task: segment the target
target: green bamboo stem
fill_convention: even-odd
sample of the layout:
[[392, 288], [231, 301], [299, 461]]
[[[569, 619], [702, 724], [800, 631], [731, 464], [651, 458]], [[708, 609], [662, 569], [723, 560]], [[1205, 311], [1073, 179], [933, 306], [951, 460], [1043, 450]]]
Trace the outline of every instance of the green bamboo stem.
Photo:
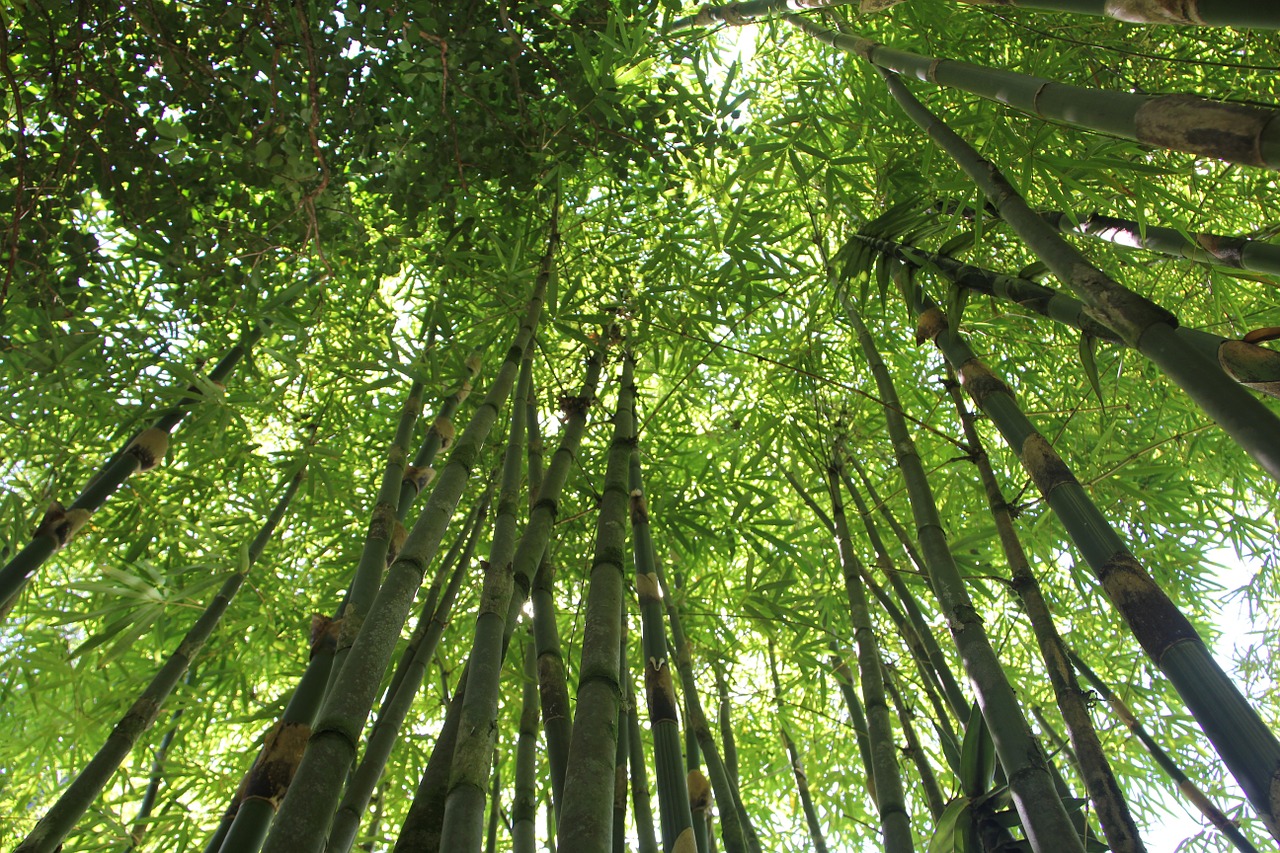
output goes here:
[[538, 731], [539, 709], [536, 651], [530, 625], [526, 621], [526, 629], [521, 636], [522, 660], [522, 702], [517, 749], [515, 787], [512, 813], [513, 853], [535, 853], [537, 844], [535, 823], [537, 808]]
[[946, 388], [956, 408], [965, 439], [978, 472], [1009, 568], [1012, 588], [1016, 592], [1029, 619], [1072, 744], [1081, 775], [1108, 844], [1114, 853], [1144, 853], [1146, 848], [1090, 718], [1060, 635], [1017, 533], [1009, 506], [997, 481], [972, 413], [965, 405], [958, 384], [952, 378]]
[[440, 541], [480, 454], [484, 442], [510, 392], [525, 351], [537, 326], [557, 240], [553, 225], [553, 235], [525, 315], [506, 358], [484, 400], [453, 447], [447, 464], [434, 483], [431, 496], [393, 563], [349, 654], [348, 660], [326, 697], [302, 760], [264, 848], [269, 853], [299, 853], [320, 850], [324, 844], [328, 823], [341, 795], [341, 787], [355, 755], [360, 734], [427, 566], [437, 553]]
[[1036, 853], [1084, 853], [1082, 844], [1053, 785], [1052, 777], [1017, 703], [1016, 696], [989, 641], [949, 549], [925, 471], [905, 422], [895, 387], [860, 315], [846, 297], [844, 305], [878, 388], [895, 454], [905, 480], [922, 552], [935, 589], [989, 729], [1025, 833]]
[[759, 19], [785, 13], [809, 9], [819, 9], [855, 3], [859, 0], [747, 0], [740, 2], [720, 5], [704, 4], [696, 15], [678, 19], [670, 25], [670, 30], [676, 32], [696, 28], [712, 26], [719, 23], [734, 26], [741, 26]]
[[406, 469], [397, 506], [398, 518], [403, 521], [411, 504], [434, 478], [436, 472], [432, 466], [439, 452], [448, 448], [454, 435], [453, 419], [459, 407], [469, 396], [482, 365], [482, 349], [477, 347], [465, 358], [462, 377], [456, 390], [439, 401], [434, 419], [410, 465]]
[[250, 544], [238, 570], [230, 575], [162, 667], [138, 696], [93, 757], [15, 850], [15, 853], [53, 853], [97, 799], [139, 739], [155, 722], [163, 705], [215, 630], [230, 604], [284, 516], [304, 477], [305, 464], [299, 464], [287, 480], [279, 497]]
[[[702, 769], [702, 752], [697, 733], [691, 724], [684, 729], [684, 751], [687, 789], [695, 842], [698, 853], [708, 853], [713, 840], [710, 824], [713, 798], [711, 783]], [[668, 651], [676, 656], [685, 707], [686, 720], [692, 721], [695, 717], [695, 700], [692, 676], [686, 681], [686, 673], [692, 673], [691, 661], [688, 670], [680, 668], [681, 659], [675, 649], [673, 638], [673, 647]], [[681, 572], [677, 569], [674, 574], [676, 589], [683, 594], [684, 584]], [[638, 465], [633, 472], [636, 477], [633, 486], [640, 484]], [[645, 522], [646, 538], [651, 542], [647, 516]], [[664, 577], [659, 569], [659, 578]], [[655, 566], [657, 561], [655, 550]]]
[[1093, 265], [1032, 210], [1002, 174], [914, 98], [895, 75], [882, 72], [891, 93], [903, 109], [974, 181], [1024, 242], [1090, 309], [1098, 319], [1153, 362], [1231, 436], [1271, 476], [1280, 481], [1280, 418], [1237, 384], [1221, 382], [1221, 369], [1179, 338], [1175, 332], [1176, 320], [1164, 309], [1125, 288]]
[[861, 703], [858, 698], [853, 675], [834, 639], [829, 641], [831, 674], [844, 698], [857, 744], [864, 771], [865, 787], [873, 803], [878, 802], [874, 785], [873, 766], [865, 716]]
[[[961, 262], [951, 256], [865, 235], [857, 235], [856, 240], [916, 267], [935, 269], [954, 284], [1015, 303], [1056, 321], [1073, 327], [1092, 337], [1127, 347], [1120, 335], [1093, 318], [1084, 303], [1030, 279], [1007, 274]], [[1216, 362], [1223, 374], [1250, 389], [1274, 397], [1280, 397], [1280, 352], [1241, 340], [1233, 340], [1199, 330], [1178, 326], [1173, 332], [1180, 340], [1210, 362]]]
[[639, 711], [632, 680], [629, 674], [625, 683], [625, 696], [627, 716], [630, 776], [632, 803], [638, 839], [638, 853], [659, 853], [653, 818], [644, 744], [639, 723]]
[[470, 562], [485, 520], [492, 489], [492, 484], [472, 512], [455, 545], [441, 567], [442, 571], [451, 567], [449, 580], [444, 589], [428, 596], [419, 621], [422, 633], [411, 640], [397, 668], [398, 681], [394, 678], [367, 739], [365, 750], [347, 785], [329, 831], [326, 853], [346, 853], [350, 850], [385, 766], [398, 739], [404, 722], [419, 692], [428, 667], [450, 618], [460, 587], [469, 574]]
[[[626, 807], [629, 791], [629, 779], [628, 768], [630, 732], [626, 724], [628, 709], [624, 690], [622, 700], [619, 705], [615, 754], [615, 770], [612, 829], [612, 853], [626, 853], [627, 847]], [[623, 684], [630, 683], [627, 655], [627, 627], [626, 610], [624, 605], [622, 621], [622, 637], [619, 649], [619, 672]]]
[[[826, 853], [829, 849], [812, 798], [807, 778], [799, 752], [787, 728], [781, 683], [778, 673], [773, 638], [768, 637], [768, 657], [779, 735], [789, 760], [813, 848], [817, 853]], [[890, 849], [886, 842], [886, 850]]]
[[[676, 668], [679, 673], [689, 718], [687, 725], [694, 732], [705, 761], [715, 799], [720, 805], [721, 835], [728, 853], [760, 853], [761, 845], [737, 787], [728, 776], [702, 706], [693, 669], [692, 658], [677, 604], [666, 581], [661, 563], [655, 559], [652, 565], [666, 611], [676, 658]], [[652, 543], [648, 525], [649, 517], [642, 487], [633, 490], [633, 527], [638, 548], [642, 546], [652, 553]], [[638, 450], [633, 460], [633, 484], [640, 484]], [[639, 526], [635, 522], [638, 513], [642, 522]]]
[[593, 558], [589, 574], [584, 620], [577, 700], [565, 780], [564, 799], [558, 823], [559, 849], [604, 851], [610, 846], [617, 717], [621, 694], [618, 653], [623, 608], [628, 454], [634, 443], [634, 403], [633, 360], [628, 353], [624, 358], [613, 434], [598, 517]]
[[725, 766], [731, 780], [735, 786], [739, 785], [738, 757], [731, 713], [732, 707], [728, 689], [728, 683], [724, 668], [724, 660], [716, 657], [713, 661], [713, 668], [715, 676], [718, 702], [717, 717]]
[[1046, 78], [959, 61], [936, 58], [886, 47], [860, 36], [828, 30], [798, 15], [788, 15], [784, 19], [817, 40], [861, 57], [884, 72], [898, 74], [971, 93], [1034, 116], [1152, 146], [1252, 166], [1280, 169], [1280, 122], [1273, 120], [1280, 111], [1217, 101], [1190, 95], [1151, 95], [1112, 91], [1060, 83]]
[[[851, 456], [845, 460], [853, 467], [868, 497], [893, 532], [910, 561], [916, 568], [924, 580], [928, 585], [928, 573], [925, 563], [909, 533], [891, 510], [886, 500], [881, 497], [872, 483], [865, 469], [857, 459]], [[850, 487], [850, 493], [858, 507], [865, 507], [858, 490]], [[870, 518], [870, 513], [860, 508], [860, 515], [865, 519]], [[915, 600], [913, 595], [903, 601], [905, 608], [908, 600]], [[961, 719], [967, 719], [967, 712]], [[878, 532], [874, 538], [879, 538]]]
[[924, 751], [912, 721], [914, 716], [910, 707], [904, 700], [894, 681], [890, 668], [884, 667], [884, 686], [891, 700], [901, 728], [906, 746], [902, 748], [903, 753], [912, 760], [920, 777], [921, 785], [932, 818], [936, 822], [941, 818], [945, 808], [945, 802], [928, 756]]
[[451, 851], [479, 853], [484, 839], [486, 788], [492, 773], [490, 760], [495, 750], [506, 619], [514, 588], [512, 560], [515, 553], [525, 454], [526, 421], [523, 404], [531, 386], [532, 347], [526, 349], [512, 411], [510, 429], [504, 456], [495, 525], [489, 559], [485, 564], [483, 585], [468, 663], [468, 676], [441, 833], [441, 847]]
[[444, 810], [449, 787], [450, 773], [468, 678], [469, 664], [463, 668], [455, 694], [449, 700], [444, 721], [417, 787], [392, 853], [439, 853]]
[[1159, 744], [1146, 729], [1125, 702], [1090, 668], [1069, 648], [1068, 654], [1075, 668], [1108, 703], [1115, 714], [1132, 734], [1140, 741], [1161, 769], [1175, 784], [1181, 794], [1242, 853], [1258, 853], [1257, 849], [1243, 833], [1235, 821], [1231, 820], [1182, 770], [1174, 760]]
[[[68, 507], [55, 500], [48, 508], [28, 543], [0, 569], [0, 613], [4, 612], [42, 565], [56, 552], [67, 546], [89, 519], [130, 476], [158, 468], [167, 451], [171, 434], [196, 404], [205, 399], [209, 390], [223, 387], [243, 358], [272, 326], [272, 320], [265, 316], [234, 345], [227, 351], [206, 377], [204, 388], [194, 386], [172, 407], [160, 413], [150, 427], [136, 434], [103, 465]], [[301, 291], [301, 286], [293, 286], [276, 301], [279, 305], [289, 304]]]
[[897, 764], [897, 753], [891, 719], [885, 693], [881, 655], [862, 580], [866, 573], [852, 546], [840, 488], [840, 459], [834, 455], [827, 468], [827, 484], [832, 507], [831, 516], [835, 526], [840, 564], [844, 580], [851, 624], [856, 641], [863, 709], [866, 716], [872, 770], [883, 843], [886, 853], [910, 853], [915, 847], [902, 779]]
[[1280, 742], [1213, 658], [1191, 624], [1150, 576], [1096, 506], [1062, 459], [1022, 412], [1008, 386], [976, 357], [959, 333], [949, 329], [943, 312], [932, 307], [921, 320], [921, 335], [933, 339], [959, 374], [966, 391], [1001, 432], [1100, 581], [1104, 590], [1150, 659], [1165, 673], [1272, 833], [1280, 839], [1280, 803], [1271, 796], [1272, 786], [1280, 786]]
[[397, 538], [399, 522], [398, 505], [406, 477], [409, 443], [422, 409], [423, 382], [414, 380], [410, 386], [387, 456], [382, 476], [359, 559], [346, 594], [330, 681], [338, 676], [381, 584], [382, 574], [393, 554], [393, 540]]
[[1272, 30], [1280, 29], [1280, 12], [1268, 5], [1241, 0], [961, 0], [976, 5], [1010, 6], [1102, 16], [1130, 23], [1211, 26]]

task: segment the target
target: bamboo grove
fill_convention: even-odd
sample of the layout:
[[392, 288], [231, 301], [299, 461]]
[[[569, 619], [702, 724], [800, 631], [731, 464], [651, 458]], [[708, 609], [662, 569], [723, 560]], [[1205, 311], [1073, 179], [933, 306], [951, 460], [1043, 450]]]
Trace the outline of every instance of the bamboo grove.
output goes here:
[[1280, 846], [1280, 721], [1274, 640], [1280, 630], [1280, 294], [1276, 174], [1280, 163], [1280, 11], [1236, 0], [1014, 2], [764, 0], [691, 9], [673, 0], [339, 4], [270, 1], [256, 4], [10, 4], [0, 11], [4, 225], [0, 230], [0, 379], [8, 401], [0, 434], [0, 845], [19, 851], [719, 851], [1257, 851]]

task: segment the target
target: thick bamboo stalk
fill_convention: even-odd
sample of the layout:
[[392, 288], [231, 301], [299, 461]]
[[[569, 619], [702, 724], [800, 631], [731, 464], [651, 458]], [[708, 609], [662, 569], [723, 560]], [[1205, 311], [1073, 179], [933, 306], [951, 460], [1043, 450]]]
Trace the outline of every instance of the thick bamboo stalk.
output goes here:
[[901, 776], [899, 772], [892, 724], [884, 687], [881, 655], [862, 580], [865, 570], [853, 549], [840, 488], [840, 459], [834, 455], [827, 468], [827, 481], [840, 563], [857, 651], [863, 710], [866, 716], [872, 772], [883, 843], [886, 853], [908, 853], [916, 849]]
[[1238, 385], [1221, 381], [1221, 369], [1179, 338], [1175, 332], [1176, 320], [1168, 311], [1125, 288], [1091, 263], [1030, 208], [1006, 178], [991, 164], [915, 99], [894, 74], [882, 72], [891, 94], [909, 116], [962, 167], [1031, 250], [1076, 294], [1099, 320], [1150, 359], [1232, 437], [1271, 476], [1280, 481], [1280, 418]]
[[[171, 434], [196, 404], [205, 399], [211, 390], [223, 387], [241, 361], [271, 327], [272, 320], [265, 316], [233, 346], [227, 351], [207, 376], [203, 387], [191, 386], [186, 394], [172, 407], [160, 413], [150, 427], [136, 434], [95, 473], [81, 492], [68, 507], [55, 500], [46, 510], [30, 541], [0, 569], [0, 614], [6, 613], [17, 595], [45, 562], [56, 552], [67, 546], [93, 515], [128, 478], [137, 473], [150, 471], [159, 466], [168, 449]], [[288, 289], [278, 302], [287, 305], [301, 292], [301, 285]]]
[[1270, 830], [1280, 840], [1280, 802], [1271, 791], [1280, 790], [1280, 742], [1213, 658], [1189, 621], [1150, 576], [1089, 497], [1065, 462], [1022, 412], [1008, 386], [978, 359], [958, 332], [949, 329], [944, 314], [935, 308], [925, 312], [918, 334], [922, 339], [933, 339], [960, 376], [966, 391], [1000, 431], [1102, 584], [1103, 589], [1151, 660], [1165, 673]]
[[427, 566], [436, 555], [442, 537], [476, 463], [487, 436], [510, 392], [523, 356], [537, 326], [557, 240], [554, 234], [520, 328], [488, 394], [455, 444], [445, 468], [436, 479], [430, 497], [391, 568], [352, 647], [348, 661], [329, 691], [301, 762], [264, 848], [271, 853], [300, 853], [322, 849], [331, 816], [338, 803], [343, 782], [355, 756], [358, 740]]
[[861, 57], [882, 70], [969, 92], [1034, 116], [1152, 146], [1252, 166], [1280, 169], [1280, 122], [1274, 121], [1280, 110], [1218, 102], [1190, 95], [1150, 95], [1104, 90], [1061, 83], [1041, 77], [959, 61], [937, 58], [889, 48], [860, 36], [828, 30], [798, 15], [788, 15], [785, 19], [814, 38]]
[[961, 0], [978, 5], [1010, 6], [1102, 16], [1130, 23], [1210, 26], [1280, 30], [1280, 11], [1270, 5], [1243, 0]]
[[965, 405], [958, 385], [949, 370], [948, 393], [956, 407], [964, 435], [979, 475], [1010, 573], [1011, 583], [1030, 621], [1060, 710], [1066, 723], [1080, 772], [1109, 846], [1114, 853], [1144, 853], [1146, 848], [1090, 718], [1063, 642], [1016, 531], [1009, 506], [997, 481], [972, 413]]
[[1242, 832], [1237, 824], [1212, 802], [1199, 786], [1187, 776], [1169, 754], [1159, 744], [1146, 729], [1125, 702], [1090, 668], [1072, 651], [1068, 649], [1068, 654], [1075, 668], [1108, 703], [1115, 714], [1126, 727], [1144, 746], [1160, 768], [1175, 784], [1181, 794], [1242, 853], [1258, 853], [1257, 849]]
[[903, 753], [912, 760], [920, 777], [921, 784], [932, 818], [936, 822], [942, 817], [945, 807], [945, 803], [928, 755], [924, 751], [915, 730], [913, 722], [914, 715], [910, 707], [904, 700], [894, 681], [890, 668], [885, 666], [884, 675], [885, 688], [892, 701], [903, 735], [906, 746], [902, 748]]
[[1052, 777], [1026, 722], [1012, 688], [989, 641], [949, 549], [925, 471], [905, 423], [896, 389], [860, 315], [846, 297], [844, 305], [878, 388], [895, 453], [907, 487], [921, 547], [935, 589], [991, 734], [1025, 833], [1036, 853], [1083, 853], [1083, 846], [1053, 785]]
[[[693, 731], [705, 760], [715, 798], [720, 805], [721, 835], [728, 853], [760, 853], [761, 845], [737, 787], [728, 776], [702, 706], [694, 675], [691, 653], [677, 605], [664, 576], [662, 565], [655, 559], [652, 567], [656, 575], [661, 597], [665, 605], [688, 715], [687, 727]], [[648, 512], [642, 488], [633, 489], [633, 529], [638, 528], [634, 520], [638, 514], [642, 521], [636, 538], [645, 540], [647, 550], [652, 551], [651, 537], [648, 528]], [[634, 483], [640, 483], [638, 452], [633, 459]]]
[[385, 766], [398, 739], [403, 723], [417, 696], [428, 667], [450, 618], [460, 587], [469, 574], [471, 558], [485, 522], [493, 484], [474, 508], [460, 536], [441, 567], [441, 576], [448, 569], [450, 577], [443, 590], [428, 596], [420, 620], [421, 634], [416, 630], [396, 671], [399, 679], [394, 678], [367, 739], [365, 750], [347, 785], [329, 831], [326, 853], [347, 853], [351, 848]]
[[513, 853], [535, 853], [537, 845], [536, 836], [537, 789], [539, 704], [535, 646], [530, 625], [526, 621], [526, 629], [521, 636], [522, 660], [522, 702], [517, 749], [515, 789], [512, 807]]
[[249, 545], [238, 569], [229, 576], [165, 663], [115, 726], [104, 744], [17, 848], [14, 853], [51, 853], [60, 848], [63, 840], [102, 792], [138, 740], [154, 723], [163, 705], [212, 634], [284, 516], [304, 477], [305, 465], [300, 464], [290, 476], [274, 506]]
[[514, 588], [512, 560], [516, 551], [518, 519], [526, 451], [524, 401], [531, 386], [532, 347], [526, 349], [511, 416], [510, 429], [505, 449], [494, 532], [480, 596], [480, 602], [468, 663], [468, 676], [458, 738], [455, 746], [441, 834], [441, 847], [459, 853], [479, 853], [484, 840], [486, 788], [492, 772], [489, 762], [495, 751], [506, 620]]
[[627, 497], [627, 464], [629, 451], [634, 442], [634, 404], [633, 361], [629, 354], [624, 359], [613, 434], [597, 522], [594, 552], [589, 576], [582, 633], [582, 645], [577, 701], [565, 781], [564, 800], [558, 824], [559, 849], [601, 851], [608, 849], [612, 835], [612, 808], [617, 717], [621, 693], [618, 654], [621, 637]]
[[[768, 656], [779, 735], [786, 751], [796, 784], [796, 791], [800, 801], [813, 848], [817, 853], [826, 853], [829, 849], [815, 808], [801, 757], [787, 727], [781, 682], [778, 674], [775, 650], [772, 637], [768, 638]], [[886, 843], [886, 850], [890, 849]]]
[[678, 19], [669, 28], [674, 32], [722, 23], [733, 26], [745, 25], [759, 19], [785, 13], [853, 4], [860, 0], [747, 0], [740, 2], [720, 5], [704, 4], [696, 15]]

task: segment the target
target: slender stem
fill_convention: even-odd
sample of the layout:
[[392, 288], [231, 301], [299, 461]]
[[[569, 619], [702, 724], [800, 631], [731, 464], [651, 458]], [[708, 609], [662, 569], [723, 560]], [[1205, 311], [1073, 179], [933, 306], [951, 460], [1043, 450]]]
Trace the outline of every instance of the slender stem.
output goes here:
[[[775, 707], [778, 718], [778, 731], [788, 757], [813, 847], [819, 853], [827, 853], [828, 848], [811, 794], [808, 781], [799, 752], [787, 729], [781, 682], [778, 674], [774, 644], [771, 636], [768, 642], [768, 656]], [[886, 843], [886, 850], [890, 849]]]

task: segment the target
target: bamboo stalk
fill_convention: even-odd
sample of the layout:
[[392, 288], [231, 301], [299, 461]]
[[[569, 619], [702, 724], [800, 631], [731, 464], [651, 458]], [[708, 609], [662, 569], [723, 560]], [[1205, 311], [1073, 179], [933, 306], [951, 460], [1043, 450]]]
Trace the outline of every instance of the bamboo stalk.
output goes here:
[[865, 787], [874, 805], [878, 801], [874, 785], [873, 766], [865, 716], [861, 703], [857, 696], [853, 675], [834, 639], [829, 641], [831, 674], [845, 700], [863, 766]]
[[1220, 369], [1175, 335], [1176, 320], [1168, 311], [1127, 289], [1093, 265], [1032, 210], [1000, 172], [914, 98], [895, 75], [881, 71], [889, 90], [906, 113], [970, 176], [1024, 242], [1088, 306], [1097, 319], [1154, 362], [1174, 383], [1180, 387], [1275, 479], [1280, 480], [1280, 417], [1234, 383], [1222, 383]]
[[163, 705], [217, 627], [230, 604], [284, 516], [304, 477], [305, 464], [299, 464], [289, 476], [278, 499], [249, 545], [238, 569], [229, 576], [165, 663], [138, 696], [93, 757], [15, 850], [15, 853], [53, 853], [97, 799], [139, 739], [155, 722]]
[[513, 853], [536, 853], [537, 776], [538, 762], [537, 751], [539, 707], [536, 652], [530, 624], [526, 623], [526, 629], [522, 634], [522, 708], [520, 718], [517, 751], [515, 789], [512, 809]]
[[553, 225], [551, 242], [518, 333], [485, 398], [454, 445], [446, 467], [436, 479], [428, 502], [409, 534], [388, 574], [352, 647], [348, 661], [329, 691], [301, 762], [264, 848], [270, 853], [298, 853], [322, 849], [329, 821], [341, 795], [341, 786], [355, 756], [358, 740], [416, 593], [466, 485], [487, 436], [514, 384], [519, 365], [540, 318], [545, 288], [551, 276], [553, 255], [558, 238]]
[[[781, 683], [778, 674], [773, 638], [768, 637], [768, 656], [779, 735], [789, 759], [802, 809], [813, 847], [819, 853], [827, 853], [828, 848], [811, 794], [807, 778], [799, 752], [787, 729]], [[890, 849], [886, 842], [886, 850]]]
[[1022, 412], [1007, 384], [980, 362], [959, 333], [949, 329], [945, 315], [935, 308], [925, 312], [918, 335], [934, 340], [960, 376], [966, 391], [997, 427], [1016, 454], [1102, 584], [1103, 589], [1151, 660], [1165, 673], [1268, 827], [1280, 839], [1280, 805], [1270, 793], [1280, 782], [1280, 742], [1214, 659], [1188, 620], [1149, 575], [1079, 484], [1068, 466]]
[[704, 4], [696, 15], [678, 19], [670, 25], [671, 31], [676, 32], [723, 23], [732, 26], [741, 26], [759, 19], [787, 12], [794, 12], [809, 9], [819, 9], [856, 3], [860, 0], [747, 0], [740, 2], [720, 5]]
[[1245, 0], [960, 0], [977, 5], [1010, 6], [1102, 16], [1125, 22], [1161, 25], [1185, 25], [1248, 28], [1271, 30], [1280, 29], [1280, 13], [1274, 7]]
[[634, 402], [633, 361], [629, 354], [624, 357], [614, 428], [597, 523], [594, 552], [587, 589], [577, 701], [566, 773], [563, 804], [557, 826], [559, 849], [602, 851], [610, 847], [617, 716], [621, 693], [618, 652], [621, 636], [627, 496], [626, 478], [628, 454], [634, 443]]
[[1192, 781], [1146, 729], [1119, 695], [1112, 691], [1108, 685], [1072, 651], [1068, 648], [1068, 654], [1075, 668], [1108, 703], [1115, 714], [1126, 727], [1144, 746], [1160, 768], [1175, 784], [1179, 792], [1242, 853], [1258, 853], [1257, 849], [1242, 832], [1238, 825], [1216, 806], [1196, 783]]
[[902, 750], [912, 761], [916, 767], [930, 812], [935, 823], [941, 818], [945, 808], [945, 803], [928, 755], [924, 752], [912, 721], [914, 715], [910, 707], [904, 700], [894, 681], [890, 667], [884, 667], [884, 687], [891, 699], [901, 727], [906, 745]]
[[[169, 750], [178, 731], [178, 726], [185, 709], [180, 707], [171, 713], [168, 727], [156, 749], [154, 754], [150, 776], [136, 815], [130, 829], [130, 844], [127, 850], [131, 853], [138, 848], [146, 834], [163, 779], [165, 763]], [[189, 668], [184, 680], [185, 684], [190, 685], [193, 680], [194, 669]]]
[[717, 718], [726, 769], [734, 786], [739, 786], [738, 756], [731, 714], [732, 707], [728, 689], [728, 683], [724, 668], [724, 661], [720, 658], [715, 658], [712, 662], [715, 676], [718, 702], [717, 711]]
[[[689, 718], [687, 725], [694, 733], [705, 759], [712, 789], [720, 806], [722, 837], [728, 853], [761, 853], [760, 842], [741, 798], [740, 792], [730, 779], [713, 738], [697, 689], [690, 650], [678, 608], [665, 579], [662, 565], [655, 559], [652, 566], [659, 586], [660, 596], [665, 605]], [[648, 512], [642, 488], [633, 489], [633, 530], [638, 527], [635, 522], [637, 511], [642, 523], [636, 533], [638, 548], [641, 539], [647, 543], [647, 549], [652, 551], [651, 537], [648, 528]], [[633, 456], [633, 483], [640, 483], [638, 450]]]
[[647, 776], [644, 745], [639, 724], [639, 711], [632, 680], [628, 674], [625, 685], [627, 716], [631, 793], [638, 840], [638, 853], [659, 853], [652, 812], [650, 791]]
[[1009, 506], [997, 481], [972, 413], [965, 405], [953, 373], [949, 370], [948, 393], [956, 407], [965, 439], [978, 472], [1010, 572], [1011, 585], [1029, 619], [1072, 744], [1082, 777], [1109, 846], [1114, 853], [1145, 853], [1146, 848], [1090, 718], [1063, 643], [1041, 589], [1017, 534]]
[[861, 57], [884, 72], [899, 74], [964, 91], [1038, 117], [1148, 145], [1251, 166], [1280, 169], [1280, 122], [1274, 121], [1277, 110], [1209, 100], [1191, 95], [1152, 95], [1121, 92], [1064, 84], [1045, 78], [953, 60], [942, 59], [889, 48], [863, 37], [828, 30], [798, 15], [787, 15], [784, 19], [817, 40]]
[[499, 800], [501, 784], [499, 756], [495, 747], [492, 757], [492, 779], [489, 798], [489, 814], [485, 844], [485, 853], [497, 853], [497, 834], [501, 809]]
[[437, 853], [441, 850], [440, 837], [445, 803], [448, 792], [451, 768], [468, 678], [469, 663], [463, 669], [457, 689], [449, 700], [444, 721], [417, 787], [392, 853]]
[[1017, 703], [1017, 699], [994, 652], [950, 552], [925, 471], [905, 423], [896, 390], [861, 316], [846, 297], [845, 308], [878, 387], [890, 437], [906, 484], [924, 558], [939, 599], [991, 734], [1025, 833], [1036, 853], [1084, 853], [1082, 844], [1053, 785], [1052, 777]]
[[440, 843], [444, 849], [461, 853], [480, 850], [484, 839], [486, 786], [493, 772], [489, 763], [496, 747], [497, 725], [506, 620], [514, 589], [513, 559], [517, 543], [517, 530], [525, 454], [526, 421], [523, 403], [531, 386], [532, 347], [526, 349], [512, 409], [510, 428], [504, 454], [495, 525], [489, 559], [484, 565], [484, 578], [468, 662], [468, 675], [447, 794]]
[[862, 581], [865, 570], [853, 549], [840, 490], [840, 457], [833, 454], [826, 473], [840, 563], [842, 570], [851, 623], [856, 641], [860, 684], [862, 691], [862, 706], [866, 716], [872, 771], [882, 837], [886, 853], [910, 853], [915, 847], [901, 776], [898, 769], [893, 730], [884, 688], [881, 656]]
[[[613, 800], [612, 843], [612, 853], [627, 853], [628, 847], [627, 843], [626, 808], [629, 791], [628, 763], [630, 752], [629, 745], [630, 733], [626, 723], [628, 708], [624, 689], [618, 712]], [[631, 676], [628, 669], [627, 652], [627, 627], [626, 608], [624, 603], [622, 619], [622, 633], [619, 649], [619, 672], [624, 684], [629, 683]]]

